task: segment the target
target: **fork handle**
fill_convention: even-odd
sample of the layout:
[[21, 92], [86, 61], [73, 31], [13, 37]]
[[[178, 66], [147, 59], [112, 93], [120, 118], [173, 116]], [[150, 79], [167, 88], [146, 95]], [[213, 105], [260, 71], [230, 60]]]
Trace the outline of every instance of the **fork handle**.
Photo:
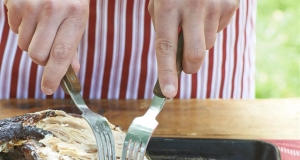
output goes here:
[[[183, 33], [182, 28], [178, 36], [178, 43], [176, 57], [176, 66], [178, 78], [180, 78], [180, 77], [182, 70], [182, 66], [183, 50]], [[159, 80], [157, 80], [155, 86], [153, 90], [153, 93], [157, 96], [161, 98], [166, 98], [163, 94], [160, 87]]]
[[71, 92], [75, 93], [79, 93], [81, 90], [81, 85], [76, 74], [72, 68], [72, 67], [70, 64], [66, 73], [61, 81], [61, 83], [60, 83], [63, 90], [66, 94], [70, 94], [69, 93], [66, 87], [68, 87], [70, 91]]

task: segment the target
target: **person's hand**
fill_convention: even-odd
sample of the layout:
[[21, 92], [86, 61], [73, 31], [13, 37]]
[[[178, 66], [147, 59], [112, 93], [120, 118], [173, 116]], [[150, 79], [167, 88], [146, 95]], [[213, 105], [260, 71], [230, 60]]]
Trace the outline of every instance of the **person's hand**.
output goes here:
[[62, 78], [66, 72], [70, 64], [71, 64], [76, 73], [79, 69], [79, 64], [77, 56], [77, 48], [88, 21], [89, 9], [89, 0], [3, 0], [8, 10], [8, 22], [12, 31], [18, 34], [18, 44], [21, 49], [28, 52], [29, 55], [34, 62], [40, 65], [45, 66], [41, 84], [41, 89], [46, 95], [53, 94], [59, 85]]
[[206, 50], [212, 48], [215, 42], [216, 34], [227, 26], [234, 13], [238, 8], [239, 4], [239, 0], [150, 0], [148, 7], [156, 33], [156, 38], [155, 43], [158, 66], [158, 76], [162, 92], [166, 97], [171, 98], [177, 94], [178, 84], [178, 80], [176, 68], [176, 56], [178, 32], [178, 26], [182, 27], [184, 36], [184, 51], [182, 64], [184, 72], [190, 74], [196, 73], [199, 69], [203, 61]]

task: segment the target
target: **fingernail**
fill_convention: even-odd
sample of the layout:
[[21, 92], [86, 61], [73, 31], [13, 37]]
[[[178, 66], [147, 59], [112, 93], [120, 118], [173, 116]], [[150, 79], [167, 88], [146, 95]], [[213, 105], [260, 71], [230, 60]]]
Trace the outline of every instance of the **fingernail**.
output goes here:
[[175, 86], [170, 84], [168, 84], [164, 86], [164, 92], [167, 93], [171, 93], [175, 92]]
[[55, 92], [51, 89], [45, 87], [41, 87], [42, 91], [47, 95], [50, 95], [54, 93]]

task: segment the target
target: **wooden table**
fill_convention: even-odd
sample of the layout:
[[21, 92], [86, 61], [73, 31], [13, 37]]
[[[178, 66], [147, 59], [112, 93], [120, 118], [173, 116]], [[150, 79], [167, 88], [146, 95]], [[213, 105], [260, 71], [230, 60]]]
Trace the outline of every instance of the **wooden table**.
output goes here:
[[[300, 98], [294, 98], [290, 99], [272, 99], [250, 100], [198, 100], [194, 99], [186, 100], [167, 100], [164, 108], [157, 118], [159, 125], [155, 131], [154, 136], [163, 137], [181, 137], [204, 138], [246, 139], [300, 139]], [[122, 127], [126, 130], [129, 126], [131, 122], [135, 117], [143, 115], [150, 105], [151, 100], [86, 100], [86, 102], [92, 110], [105, 116], [111, 123], [116, 124]], [[41, 100], [29, 99], [21, 100], [12, 99], [8, 100], [0, 100], [0, 119], [6, 118], [27, 113], [34, 112], [46, 109], [61, 109], [70, 112], [80, 113], [71, 100]]]

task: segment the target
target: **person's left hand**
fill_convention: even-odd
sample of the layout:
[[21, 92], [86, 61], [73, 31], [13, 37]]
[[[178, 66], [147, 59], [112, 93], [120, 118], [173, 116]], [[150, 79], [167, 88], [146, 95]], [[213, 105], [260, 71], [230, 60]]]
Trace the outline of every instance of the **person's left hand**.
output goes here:
[[182, 64], [184, 72], [190, 74], [196, 73], [199, 69], [203, 61], [205, 54], [205, 50], [212, 48], [215, 42], [217, 32], [218, 32], [225, 28], [229, 23], [234, 13], [237, 9], [239, 5], [239, 0], [150, 0], [148, 7], [156, 33], [156, 38], [155, 42], [158, 67], [158, 76], [161, 89], [163, 94], [168, 98], [172, 98], [177, 94], [178, 82], [176, 67], [176, 56], [178, 32], [178, 26], [182, 27], [184, 36], [184, 51]]

